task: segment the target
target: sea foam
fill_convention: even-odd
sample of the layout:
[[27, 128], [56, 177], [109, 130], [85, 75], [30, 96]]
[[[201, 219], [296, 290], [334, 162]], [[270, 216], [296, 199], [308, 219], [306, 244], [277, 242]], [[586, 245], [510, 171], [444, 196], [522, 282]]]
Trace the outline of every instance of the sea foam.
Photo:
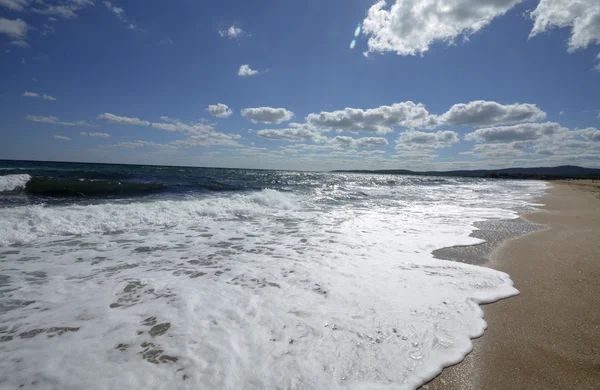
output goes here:
[[296, 194], [267, 190], [252, 193], [171, 200], [60, 206], [31, 206], [0, 210], [0, 229], [3, 245], [20, 244], [0, 250], [2, 287], [0, 322], [0, 387], [17, 387], [109, 389], [113, 388], [180, 389], [294, 388], [413, 389], [435, 376], [445, 366], [458, 362], [471, 350], [471, 338], [481, 335], [486, 326], [479, 304], [518, 294], [507, 274], [492, 269], [434, 259], [430, 251], [449, 245], [467, 245], [481, 242], [469, 236], [474, 221], [517, 217], [510, 207], [527, 204], [544, 185], [506, 182], [484, 183], [438, 188], [360, 188], [361, 199], [347, 201], [342, 189]]
[[0, 192], [6, 192], [13, 191], [19, 189], [24, 188], [26, 184], [31, 178], [31, 176], [27, 174], [19, 174], [15, 175], [8, 175], [0, 176]]

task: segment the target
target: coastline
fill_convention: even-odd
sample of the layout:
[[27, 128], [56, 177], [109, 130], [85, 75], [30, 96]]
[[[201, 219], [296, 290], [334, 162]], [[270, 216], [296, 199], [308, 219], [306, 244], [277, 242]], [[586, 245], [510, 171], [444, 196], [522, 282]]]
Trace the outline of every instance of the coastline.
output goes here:
[[521, 295], [482, 307], [488, 327], [483, 337], [473, 340], [473, 350], [461, 363], [447, 368], [437, 377], [421, 388], [426, 390], [449, 389], [507, 389], [598, 388], [600, 381], [600, 309], [600, 231], [600, 183], [587, 181], [552, 181], [543, 200], [544, 206], [520, 218], [530, 223], [543, 225], [547, 228], [504, 241], [492, 252], [486, 265], [509, 274]]

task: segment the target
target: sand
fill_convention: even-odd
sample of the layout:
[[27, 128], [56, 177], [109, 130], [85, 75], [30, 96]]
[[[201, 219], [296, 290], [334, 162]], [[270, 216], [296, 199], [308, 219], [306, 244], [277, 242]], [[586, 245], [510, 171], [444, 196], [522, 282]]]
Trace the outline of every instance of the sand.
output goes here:
[[547, 196], [539, 201], [545, 205], [540, 211], [525, 216], [525, 220], [546, 225], [549, 229], [506, 241], [492, 253], [487, 266], [509, 273], [520, 292], [519, 296], [484, 306], [485, 319], [489, 326], [483, 337], [473, 341], [474, 349], [462, 363], [445, 369], [441, 375], [422, 388], [427, 390], [438, 389], [600, 389], [600, 183], [588, 181], [552, 182]]

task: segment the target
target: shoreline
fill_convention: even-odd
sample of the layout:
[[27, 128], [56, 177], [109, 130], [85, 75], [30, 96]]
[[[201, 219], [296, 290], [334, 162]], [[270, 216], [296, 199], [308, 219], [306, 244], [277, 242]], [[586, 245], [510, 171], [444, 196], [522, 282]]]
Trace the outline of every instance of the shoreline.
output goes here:
[[538, 226], [542, 225], [542, 229], [504, 240], [492, 251], [484, 265], [509, 274], [520, 294], [512, 298], [481, 306], [488, 327], [483, 336], [473, 340], [473, 350], [462, 362], [444, 369], [440, 375], [420, 388], [428, 390], [447, 389], [505, 389], [597, 388], [600, 383], [600, 309], [600, 234], [600, 183], [587, 181], [551, 181], [542, 202], [546, 204], [518, 218]]

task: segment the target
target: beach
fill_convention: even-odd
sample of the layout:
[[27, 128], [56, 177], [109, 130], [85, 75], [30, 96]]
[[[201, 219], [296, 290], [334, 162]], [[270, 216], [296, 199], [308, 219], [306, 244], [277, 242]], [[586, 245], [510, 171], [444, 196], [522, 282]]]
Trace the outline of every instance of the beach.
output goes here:
[[444, 389], [600, 389], [600, 183], [588, 181], [552, 181], [546, 196], [539, 200], [544, 205], [539, 211], [523, 216], [526, 221], [546, 225], [547, 229], [509, 240], [500, 245], [491, 255], [487, 266], [509, 274], [520, 295], [482, 307], [488, 327], [483, 337], [473, 340], [473, 350], [461, 363], [445, 369], [440, 376], [421, 388], [428, 390]]

